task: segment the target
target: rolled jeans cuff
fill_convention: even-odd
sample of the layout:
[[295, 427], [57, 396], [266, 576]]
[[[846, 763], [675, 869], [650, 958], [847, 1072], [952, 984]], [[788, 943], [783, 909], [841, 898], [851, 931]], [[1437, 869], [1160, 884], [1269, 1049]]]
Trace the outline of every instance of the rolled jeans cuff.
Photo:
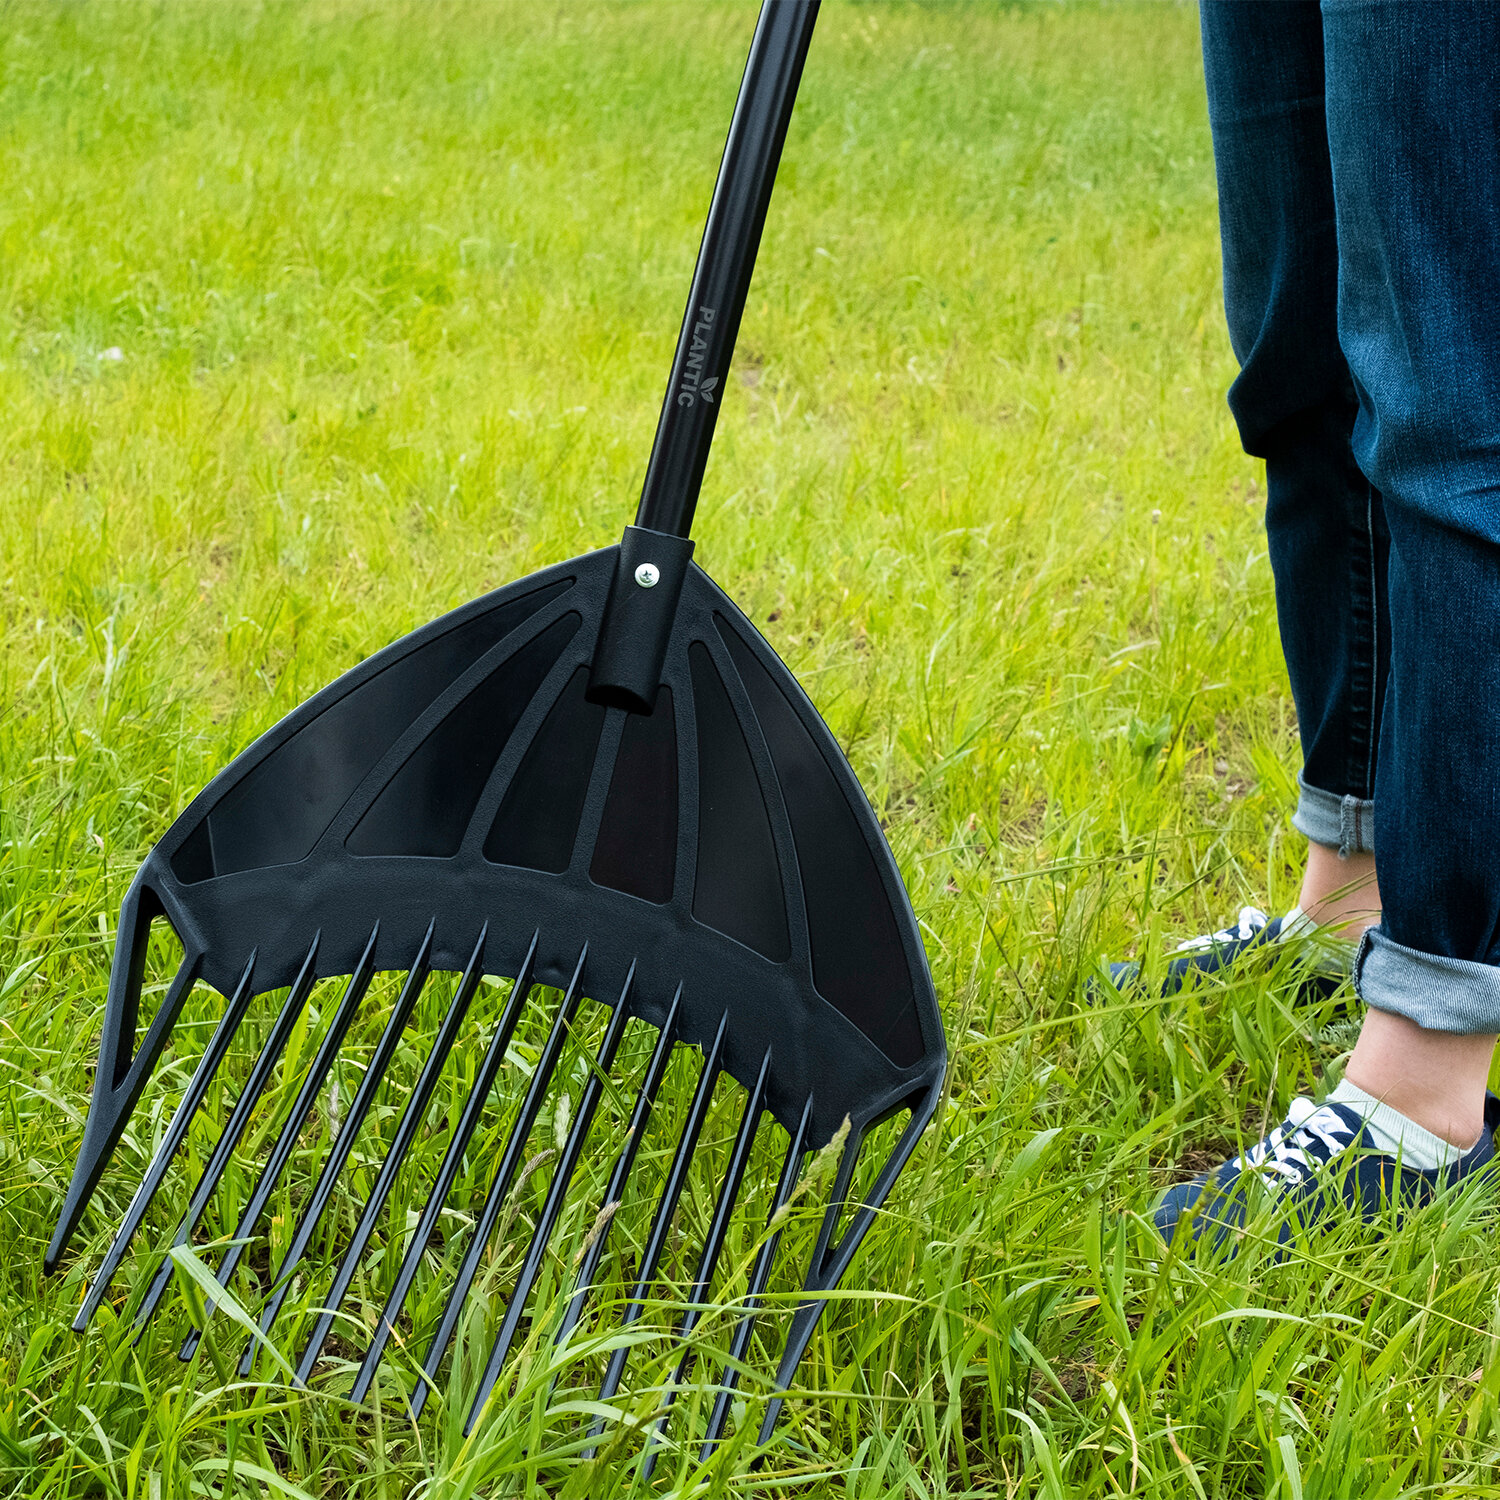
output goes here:
[[1314, 843], [1336, 849], [1341, 860], [1355, 853], [1374, 853], [1374, 801], [1347, 795], [1342, 796], [1311, 786], [1299, 775], [1299, 802], [1292, 819], [1293, 826]]
[[1500, 967], [1428, 953], [1397, 943], [1375, 928], [1365, 934], [1355, 959], [1355, 984], [1362, 999], [1369, 1007], [1404, 1016], [1425, 1029], [1467, 1034], [1500, 1032]]

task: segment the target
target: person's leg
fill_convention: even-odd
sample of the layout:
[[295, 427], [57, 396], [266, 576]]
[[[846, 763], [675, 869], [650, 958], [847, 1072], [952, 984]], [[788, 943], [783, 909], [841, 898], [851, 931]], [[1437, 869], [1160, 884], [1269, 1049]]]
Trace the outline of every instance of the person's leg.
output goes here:
[[[1359, 404], [1337, 336], [1337, 238], [1324, 105], [1323, 32], [1318, 0], [1249, 4], [1239, 0], [1202, 0], [1200, 18], [1217, 181], [1228, 329], [1241, 369], [1228, 397], [1245, 450], [1266, 460], [1268, 541], [1282, 642], [1300, 730], [1304, 762], [1293, 825], [1310, 840], [1297, 909], [1275, 919], [1247, 905], [1234, 925], [1182, 944], [1160, 979], [1169, 994], [1194, 975], [1225, 969], [1251, 950], [1305, 935], [1310, 925], [1352, 940], [1379, 918], [1380, 898], [1375, 876], [1373, 798], [1379, 720], [1388, 664], [1385, 595], [1387, 539], [1380, 498], [1355, 464], [1349, 441]], [[1320, 944], [1299, 988], [1305, 996], [1322, 997], [1341, 986], [1352, 958], [1352, 942], [1346, 956]], [[1137, 962], [1114, 962], [1108, 970], [1116, 986], [1133, 986], [1142, 976]]]
[[1374, 852], [1366, 850], [1355, 850], [1341, 856], [1338, 849], [1309, 840], [1307, 862], [1299, 894], [1298, 908], [1310, 921], [1337, 934], [1357, 938], [1381, 919], [1381, 903]]
[[[1369, 1008], [1343, 1080], [1321, 1103], [1299, 1098], [1269, 1136], [1215, 1170], [1168, 1189], [1153, 1215], [1162, 1236], [1223, 1243], [1248, 1226], [1255, 1181], [1266, 1181], [1290, 1207], [1276, 1233], [1285, 1246], [1295, 1220], [1316, 1220], [1334, 1203], [1371, 1218], [1392, 1198], [1416, 1197], [1495, 1164], [1500, 1101], [1484, 1089], [1500, 1020], [1500, 618], [1500, 203], [1500, 105], [1493, 74], [1500, 48], [1500, 6], [1420, 0], [1322, 0], [1326, 106], [1339, 258], [1339, 336], [1360, 403], [1351, 445], [1361, 470], [1382, 495], [1389, 526], [1389, 683], [1379, 718], [1380, 743], [1373, 810], [1381, 873], [1382, 923], [1365, 935], [1356, 966], [1358, 990]], [[1288, 16], [1294, 7], [1249, 4], [1233, 11]]]
[[1378, 916], [1373, 850], [1377, 735], [1389, 650], [1384, 594], [1387, 538], [1380, 498], [1354, 461], [1349, 441], [1359, 405], [1336, 331], [1337, 240], [1324, 102], [1323, 32], [1317, 0], [1262, 4], [1207, 0], [1200, 8], [1207, 89], [1218, 184], [1227, 320], [1241, 370], [1228, 396], [1245, 450], [1266, 460], [1268, 540], [1282, 641], [1303, 744], [1302, 794], [1293, 822], [1312, 842], [1299, 905], [1313, 921], [1360, 931]]
[[1500, 6], [1432, 0], [1380, 4], [1324, 0], [1327, 113], [1340, 251], [1339, 336], [1360, 397], [1352, 447], [1362, 470], [1384, 495], [1390, 531], [1391, 678], [1382, 723], [1374, 808], [1385, 915], [1360, 952], [1356, 981], [1370, 1012], [1345, 1076], [1449, 1141], [1466, 1145], [1482, 1128], [1485, 1078], [1500, 1018], [1500, 496], [1500, 99], [1496, 86]]

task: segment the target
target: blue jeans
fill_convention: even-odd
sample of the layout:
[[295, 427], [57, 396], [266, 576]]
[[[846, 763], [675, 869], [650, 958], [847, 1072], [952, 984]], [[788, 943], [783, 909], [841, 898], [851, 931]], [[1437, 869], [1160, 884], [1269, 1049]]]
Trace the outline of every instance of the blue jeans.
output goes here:
[[1268, 535], [1281, 634], [1303, 742], [1304, 765], [1295, 825], [1312, 840], [1348, 852], [1376, 849], [1384, 919], [1362, 945], [1355, 973], [1365, 1003], [1441, 1031], [1500, 1032], [1500, 3], [1441, 0], [1203, 0], [1200, 17], [1219, 192], [1228, 326], [1241, 369], [1229, 396], [1245, 449], [1267, 461]]

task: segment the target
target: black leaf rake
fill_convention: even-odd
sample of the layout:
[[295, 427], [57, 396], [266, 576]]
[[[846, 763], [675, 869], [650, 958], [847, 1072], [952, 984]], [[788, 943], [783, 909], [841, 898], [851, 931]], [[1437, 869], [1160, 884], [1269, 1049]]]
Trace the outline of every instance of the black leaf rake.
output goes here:
[[[122, 906], [94, 1088], [79, 1158], [46, 1260], [57, 1268], [193, 992], [224, 997], [210, 1036], [84, 1298], [75, 1327], [90, 1323], [184, 1150], [198, 1170], [168, 1244], [193, 1245], [212, 1221], [225, 1228], [217, 1283], [254, 1271], [260, 1332], [310, 1381], [353, 1327], [366, 1339], [348, 1395], [365, 1400], [395, 1338], [402, 1343], [407, 1409], [420, 1414], [455, 1343], [482, 1339], [464, 1429], [505, 1392], [508, 1361], [542, 1330], [559, 1346], [607, 1311], [630, 1333], [668, 1286], [668, 1368], [645, 1425], [648, 1468], [694, 1365], [696, 1336], [724, 1286], [726, 1245], [745, 1251], [743, 1279], [697, 1435], [705, 1458], [722, 1437], [754, 1345], [773, 1350], [772, 1390], [787, 1388], [824, 1308], [936, 1108], [947, 1061], [941, 1022], [917, 927], [880, 825], [838, 746], [794, 678], [734, 604], [691, 560], [690, 527], [757, 247], [816, 12], [816, 0], [765, 0], [733, 117], [636, 521], [620, 542], [511, 584], [427, 625], [352, 669], [257, 740], [191, 803], [144, 862]], [[813, 1152], [844, 1135], [788, 1315], [771, 1317], [770, 1290], [793, 1197]], [[141, 1023], [148, 951], [166, 923], [182, 951], [148, 1026]], [[143, 1331], [167, 1292], [174, 1260], [165, 1256], [130, 1308]], [[603, 1366], [600, 1402], [624, 1390], [633, 1342], [615, 1341]], [[222, 1201], [249, 1139], [269, 1145], [248, 1189]], [[330, 1103], [353, 1037], [366, 1038], [347, 1107]], [[231, 1106], [224, 1069], [259, 1037]], [[274, 1205], [291, 1226], [271, 1258], [264, 1238]], [[307, 1185], [289, 1197], [288, 1168], [313, 1150]], [[372, 1326], [349, 1315], [347, 1299], [381, 1304]], [[771, 1395], [757, 1437], [770, 1438], [782, 1401]], [[529, 1226], [515, 1257], [500, 1248], [518, 1222]], [[249, 1375], [261, 1342], [249, 1341], [239, 1368]], [[606, 1440], [596, 1416], [584, 1452]], [[482, 1286], [492, 1318], [471, 1310]]]

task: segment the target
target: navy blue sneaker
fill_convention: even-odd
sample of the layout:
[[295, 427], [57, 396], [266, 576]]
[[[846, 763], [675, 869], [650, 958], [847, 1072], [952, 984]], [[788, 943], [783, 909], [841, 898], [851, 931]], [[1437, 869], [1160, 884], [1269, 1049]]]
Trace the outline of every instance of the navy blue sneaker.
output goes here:
[[[1216, 974], [1230, 967], [1251, 952], [1294, 941], [1304, 948], [1298, 976], [1297, 999], [1308, 1004], [1326, 999], [1335, 993], [1350, 977], [1356, 944], [1321, 933], [1295, 909], [1284, 917], [1270, 918], [1256, 907], [1242, 907], [1236, 925], [1188, 940], [1176, 949], [1155, 992], [1163, 996], [1177, 994], [1190, 979]], [[1113, 962], [1108, 965], [1109, 977], [1118, 990], [1134, 988], [1141, 980], [1141, 967], [1136, 962]]]
[[1495, 1130], [1500, 1127], [1500, 1097], [1487, 1092], [1484, 1127], [1476, 1145], [1445, 1168], [1427, 1171], [1407, 1167], [1364, 1143], [1365, 1123], [1356, 1110], [1340, 1103], [1295, 1099], [1286, 1119], [1258, 1144], [1214, 1170], [1169, 1188], [1153, 1214], [1154, 1225], [1165, 1240], [1181, 1249], [1200, 1239], [1218, 1247], [1242, 1230], [1258, 1199], [1284, 1199], [1286, 1211], [1280, 1216], [1276, 1242], [1282, 1247], [1336, 1209], [1368, 1221], [1377, 1217], [1385, 1203], [1394, 1200], [1410, 1208], [1427, 1201], [1439, 1187], [1487, 1170], [1496, 1159]]

